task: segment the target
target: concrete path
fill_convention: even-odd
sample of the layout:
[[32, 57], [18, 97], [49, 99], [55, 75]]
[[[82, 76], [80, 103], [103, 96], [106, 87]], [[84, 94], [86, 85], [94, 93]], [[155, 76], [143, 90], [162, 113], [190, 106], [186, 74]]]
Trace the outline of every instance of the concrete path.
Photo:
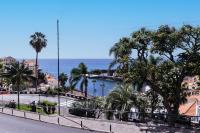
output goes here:
[[50, 124], [42, 122], [32, 120], [16, 117], [3, 114], [0, 114], [0, 133], [91, 133], [91, 131], [74, 128], [69, 127], [65, 127], [54, 124]]
[[[65, 114], [66, 116], [65, 118], [56, 115], [52, 116], [48, 116], [40, 115], [36, 114], [29, 112], [24, 113], [24, 112], [19, 111], [15, 110], [12, 112], [12, 110], [7, 108], [8, 109], [5, 108], [3, 112], [7, 114], [16, 115], [14, 116], [24, 117], [35, 120], [56, 124], [58, 124], [58, 118], [59, 120], [59, 124], [61, 125], [78, 128], [81, 128], [81, 122], [85, 129], [97, 130], [96, 131], [110, 132], [110, 130], [115, 133], [130, 133], [155, 132], [166, 133], [170, 132], [185, 133], [191, 133], [196, 132], [191, 130], [179, 128], [174, 128], [168, 127], [161, 125], [157, 125], [150, 123], [146, 124], [136, 123], [125, 123], [109, 121], [93, 119], [89, 119], [77, 117], [72, 117], [68, 115], [70, 114]], [[27, 104], [33, 101], [37, 101], [38, 99], [38, 95], [20, 95], [21, 104], [22, 103], [23, 103]], [[6, 101], [15, 100], [16, 102], [17, 98], [17, 95], [13, 94], [11, 95], [5, 95], [1, 98]], [[66, 105], [70, 105], [73, 100], [74, 99], [67, 99], [67, 101], [66, 102], [66, 98], [62, 97], [61, 100], [61, 104], [64, 109]], [[43, 96], [42, 95], [41, 100], [48, 100], [53, 102], [57, 102], [57, 97], [47, 97]], [[0, 111], [1, 113], [1, 108]], [[5, 132], [8, 133], [10, 132]]]
[[[25, 122], [25, 119], [20, 118], [16, 118], [15, 116], [22, 117], [26, 117], [26, 118], [44, 122], [49, 123], [50, 123], [55, 126], [56, 125], [61, 125], [69, 127], [79, 128], [80, 130], [76, 130], [81, 131], [88, 132], [92, 130], [96, 131], [105, 132], [110, 132], [119, 133], [156, 133], [195, 133], [199, 131], [191, 130], [183, 128], [175, 128], [169, 127], [162, 125], [156, 125], [152, 123], [130, 123], [120, 122], [106, 121], [91, 119], [73, 117], [67, 116], [69, 117], [56, 116], [58, 115], [50, 116], [40, 115], [29, 112], [24, 112], [26, 113], [20, 111], [8, 109], [9, 108], [4, 108], [2, 112], [11, 115], [15, 115], [13, 116], [9, 116], [1, 115], [1, 112], [0, 115], [0, 123], [1, 123], [6, 123], [6, 121], [8, 121], [7, 123], [8, 124], [4, 125], [7, 129], [9, 127], [7, 125], [10, 125], [16, 124], [17, 126], [18, 127], [14, 126], [12, 127], [16, 129], [21, 127], [20, 126], [21, 124], [26, 126], [26, 122], [30, 127], [33, 123], [34, 125], [34, 121], [30, 120]], [[9, 123], [10, 119], [13, 119], [11, 118], [16, 119], [13, 123]], [[38, 127], [38, 129], [44, 130], [43, 127]], [[61, 128], [59, 132], [55, 132], [58, 133], [63, 133]], [[71, 132], [68, 133], [76, 133], [76, 131], [71, 131]], [[18, 125], [18, 121], [18, 120], [23, 120], [19, 122], [20, 125]], [[3, 128], [0, 124], [0, 130], [2, 128]], [[81, 130], [83, 127], [86, 130]], [[35, 133], [40, 133], [40, 132], [36, 132], [34, 129]], [[11, 125], [11, 127], [10, 131], [11, 130], [13, 130]], [[7, 133], [13, 133], [11, 132], [4, 132]], [[4, 118], [8, 116], [8, 119]], [[70, 129], [69, 129], [65, 131], [67, 132], [68, 130], [72, 130]], [[30, 126], [28, 122], [30, 121]], [[0, 133], [3, 133], [3, 132], [0, 131]], [[26, 133], [24, 132], [20, 132], [21, 133]], [[2, 111], [0, 108], [0, 112]], [[81, 127], [81, 123], [82, 123], [82, 127]], [[56, 131], [54, 130], [52, 129], [52, 131]], [[18, 132], [14, 132], [15, 133], [19, 133]], [[46, 127], [49, 128], [49, 126]], [[44, 132], [42, 132], [42, 133], [46, 133]], [[30, 132], [25, 132], [28, 133]], [[52, 132], [47, 132], [50, 133]]]

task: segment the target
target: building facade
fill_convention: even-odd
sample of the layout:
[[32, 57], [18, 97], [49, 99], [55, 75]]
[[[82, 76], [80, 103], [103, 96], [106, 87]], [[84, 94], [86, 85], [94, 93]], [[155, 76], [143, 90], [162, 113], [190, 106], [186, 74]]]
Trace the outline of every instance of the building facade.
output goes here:
[[0, 62], [4, 65], [9, 65], [16, 62], [17, 60], [14, 58], [10, 56], [6, 57], [4, 57], [0, 58]]

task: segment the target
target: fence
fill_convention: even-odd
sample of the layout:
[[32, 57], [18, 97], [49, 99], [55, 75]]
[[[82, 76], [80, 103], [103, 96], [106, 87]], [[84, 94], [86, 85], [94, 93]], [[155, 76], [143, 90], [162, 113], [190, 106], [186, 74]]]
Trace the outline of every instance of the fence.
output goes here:
[[[112, 132], [112, 125], [109, 123], [104, 124], [104, 126], [102, 126], [98, 127], [99, 124], [94, 124], [94, 122], [89, 122], [82, 119], [73, 118], [64, 116], [60, 116], [56, 114], [52, 115], [50, 115], [42, 113], [36, 113], [28, 111], [18, 110], [19, 109], [8, 108], [3, 106], [1, 107], [0, 108], [0, 113], [1, 113], [18, 117], [34, 120], [48, 123], [61, 125], [64, 126], [78, 128], [93, 131], [108, 132]], [[106, 127], [108, 128], [105, 128]]]
[[[99, 118], [93, 117], [89, 117], [87, 113], [85, 114], [86, 116], [85, 117], [77, 116], [69, 114], [69, 113], [62, 116], [58, 116], [57, 114], [51, 115], [46, 114], [42, 113], [36, 113], [27, 111], [23, 111], [15, 109], [3, 107], [1, 108], [0, 109], [0, 113], [2, 113], [25, 118], [39, 121], [51, 123], [66, 126], [84, 129], [91, 130], [96, 130], [106, 132], [113, 132], [111, 131], [118, 132], [125, 132], [121, 130], [127, 130], [129, 129], [130, 131], [136, 128], [134, 123], [147, 123], [151, 121], [167, 126], [167, 119], [169, 115], [165, 114], [156, 114], [152, 115], [147, 113], [127, 112], [123, 112], [108, 110], [97, 110], [101, 112], [102, 112]], [[176, 121], [176, 127], [180, 127], [193, 128], [198, 127], [198, 123], [196, 122], [191, 122], [200, 118], [200, 116], [194, 116], [179, 116], [179, 117]], [[101, 117], [104, 115], [111, 112], [117, 118], [109, 120]], [[125, 116], [127, 116], [126, 119], [125, 118], [124, 120]]]
[[[150, 131], [151, 129], [144, 124], [142, 126], [137, 126], [137, 124], [124, 122], [126, 123], [116, 121], [112, 121], [97, 119], [83, 118], [72, 116], [69, 117], [65, 116], [51, 115], [47, 115], [30, 112], [7, 108], [2, 107], [1, 109], [0, 107], [0, 113], [2, 113], [19, 117], [35, 120], [45, 122], [62, 125], [65, 126], [73, 127], [83, 129], [99, 131], [108, 132], [123, 133], [121, 132], [132, 133], [133, 131], [137, 132], [141, 131], [141, 128], [144, 131]], [[168, 127], [168, 130], [171, 131], [172, 127]], [[158, 128], [154, 130], [157, 131], [158, 129]], [[174, 130], [180, 130], [178, 129], [180, 128], [176, 129]], [[159, 128], [161, 128], [160, 125]], [[189, 131], [188, 128], [187, 131]]]
[[18, 110], [9, 108], [1, 107], [0, 112], [4, 114], [20, 117], [38, 121], [45, 122], [49, 123], [56, 124], [64, 126], [67, 126], [74, 127], [83, 129], [92, 130], [87, 127], [85, 126], [84, 125], [83, 121], [74, 121], [70, 119], [60, 116], [56, 115], [52, 116], [54, 115], [47, 115], [36, 113], [25, 111]]
[[61, 115], [63, 115], [68, 117], [81, 118], [95, 120], [106, 121], [110, 121], [118, 123], [118, 122], [122, 123], [124, 122], [125, 123], [129, 122], [129, 123], [133, 122], [134, 123], [145, 123], [152, 122], [162, 124], [167, 126], [170, 118], [174, 118], [175, 124], [178, 128], [179, 126], [182, 127], [190, 128], [199, 127], [200, 125], [200, 116], [196, 116], [176, 115], [170, 115], [166, 113], [144, 113], [136, 112], [122, 111], [124, 112], [113, 110], [103, 110], [95, 109], [75, 108], [67, 108], [69, 109], [64, 108], [61, 110], [65, 110], [65, 113]]
[[[61, 116], [71, 117], [82, 118], [89, 118], [97, 120], [107, 120], [116, 122], [120, 121], [129, 122], [147, 122], [151, 121], [158, 122], [163, 124], [167, 124], [168, 119], [170, 116], [169, 114], [163, 113], [152, 113], [154, 114], [148, 113], [135, 112], [123, 111], [123, 112], [115, 110], [94, 109], [86, 108], [70, 108], [66, 106], [61, 106], [60, 108], [61, 112]], [[22, 105], [21, 111], [22, 110], [32, 112], [36, 112], [39, 114], [48, 115], [57, 114], [57, 107], [51, 106], [49, 106], [35, 105], [36, 110], [34, 111], [32, 110], [31, 105], [21, 104], [25, 106], [25, 110], [24, 109]], [[182, 115], [178, 116], [173, 116], [171, 117], [176, 117], [176, 122], [182, 124], [188, 125], [195, 124], [199, 124], [200, 120], [200, 116], [185, 116]], [[10, 106], [5, 106], [9, 104], [8, 102], [6, 103], [1, 103], [1, 106], [4, 107], [8, 107]], [[14, 108], [16, 107], [12, 107], [10, 108]], [[27, 109], [28, 106], [28, 111]]]

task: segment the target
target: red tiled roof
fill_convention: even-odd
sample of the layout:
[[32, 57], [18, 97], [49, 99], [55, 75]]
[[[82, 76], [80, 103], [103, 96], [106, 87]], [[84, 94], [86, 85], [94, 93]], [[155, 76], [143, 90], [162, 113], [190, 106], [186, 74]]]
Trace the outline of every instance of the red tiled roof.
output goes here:
[[192, 95], [187, 97], [188, 102], [184, 104], [180, 105], [179, 109], [179, 113], [185, 115], [192, 116], [196, 116], [197, 115], [196, 112], [198, 106], [200, 106], [200, 95]]
[[179, 109], [179, 113], [183, 115], [192, 116], [196, 116], [196, 105], [197, 101], [192, 101], [194, 102], [185, 103], [187, 104], [180, 105]]

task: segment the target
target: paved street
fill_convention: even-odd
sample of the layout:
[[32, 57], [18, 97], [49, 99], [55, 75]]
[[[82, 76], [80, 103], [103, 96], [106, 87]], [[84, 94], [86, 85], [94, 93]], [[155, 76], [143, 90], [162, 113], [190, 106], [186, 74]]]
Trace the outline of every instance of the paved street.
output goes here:
[[30, 120], [16, 117], [3, 114], [0, 114], [0, 133], [91, 133], [91, 131], [84, 130], [80, 129], [73, 128], [60, 126], [58, 125], [45, 123], [37, 121]]
[[[30, 94], [20, 94], [20, 103], [29, 104], [34, 101], [38, 101], [39, 100], [39, 96], [34, 94], [28, 95]], [[5, 95], [0, 95], [0, 102], [1, 100], [6, 101], [10, 101], [12, 100], [17, 101], [17, 94], [7, 94]], [[61, 106], [65, 106], [67, 105], [68, 107], [72, 105], [71, 104], [75, 101], [71, 98], [67, 98], [66, 100], [66, 97], [62, 97], [60, 98], [61, 102]], [[40, 96], [40, 99], [41, 101], [46, 100], [53, 102], [57, 102], [58, 101], [58, 97], [56, 96], [57, 97], [52, 97]]]
[[[41, 115], [41, 117], [37, 114], [32, 113], [28, 112], [24, 115], [24, 113], [20, 111], [15, 110], [13, 111], [9, 108], [5, 108], [1, 111], [4, 113], [12, 115], [12, 111], [13, 115], [21, 117], [27, 116], [25, 117], [33, 120], [30, 120], [16, 117], [7, 115], [0, 114], [0, 133], [89, 133], [91, 132], [87, 130], [77, 129], [77, 128], [81, 128], [81, 121], [85, 129], [90, 129], [98, 131], [106, 132], [110, 132], [110, 128], [114, 133], [141, 133], [146, 132], [169, 133], [167, 132], [194, 133], [198, 131], [188, 129], [180, 128], [175, 128], [169, 127], [165, 125], [152, 123], [153, 122], [145, 123], [129, 123], [99, 120], [94, 119], [90, 119], [75, 117], [68, 116], [66, 115], [65, 117], [59, 116], [51, 116]], [[22, 100], [20, 100], [24, 103], [28, 102], [37, 98], [37, 96], [31, 95], [23, 95], [21, 96]], [[15, 95], [4, 95], [5, 100], [11, 100], [17, 96]], [[44, 98], [48, 98], [48, 100], [57, 101], [56, 97], [41, 97]], [[58, 123], [58, 117], [59, 119], [59, 124], [71, 127], [76, 127], [76, 128], [72, 128], [64, 127], [57, 125]], [[54, 123], [52, 124], [42, 123], [44, 122], [48, 122], [49, 123]], [[38, 122], [40, 121], [39, 120], [44, 121], [42, 122]], [[38, 120], [37, 121], [32, 121], [34, 120]], [[63, 99], [62, 104], [64, 101]]]
[[[147, 123], [130, 123], [106, 121], [97, 120], [73, 117], [51, 116], [40, 115], [42, 116], [40, 118], [38, 114], [36, 114], [28, 112], [24, 115], [24, 113], [20, 111], [8, 109], [9, 108], [5, 108], [2, 110], [4, 114], [0, 113], [0, 133], [91, 133], [91, 131], [79, 129], [81, 128], [81, 122], [82, 122], [84, 129], [89, 129], [97, 131], [108, 132], [109, 132], [110, 128], [110, 124], [112, 132], [117, 133], [144, 133], [148, 131], [148, 132], [165, 133], [195, 133], [200, 131], [182, 128], [175, 128], [169, 127], [166, 125], [160, 124], [156, 124], [151, 122]], [[59, 119], [59, 124], [67, 126], [68, 127], [63, 127], [58, 125], [58, 117]], [[29, 118], [27, 119], [19, 118], [14, 116], [15, 116], [24, 117]], [[46, 124], [48, 123], [53, 123], [51, 124]], [[69, 128], [71, 127], [76, 127], [74, 128]], [[5, 114], [9, 114], [10, 115], [5, 115]], [[12, 115], [11, 117], [13, 111], [13, 117]], [[37, 120], [37, 121], [33, 121], [33, 120]], [[42, 122], [39, 121], [40, 119]], [[43, 122], [48, 122], [46, 123]]]

